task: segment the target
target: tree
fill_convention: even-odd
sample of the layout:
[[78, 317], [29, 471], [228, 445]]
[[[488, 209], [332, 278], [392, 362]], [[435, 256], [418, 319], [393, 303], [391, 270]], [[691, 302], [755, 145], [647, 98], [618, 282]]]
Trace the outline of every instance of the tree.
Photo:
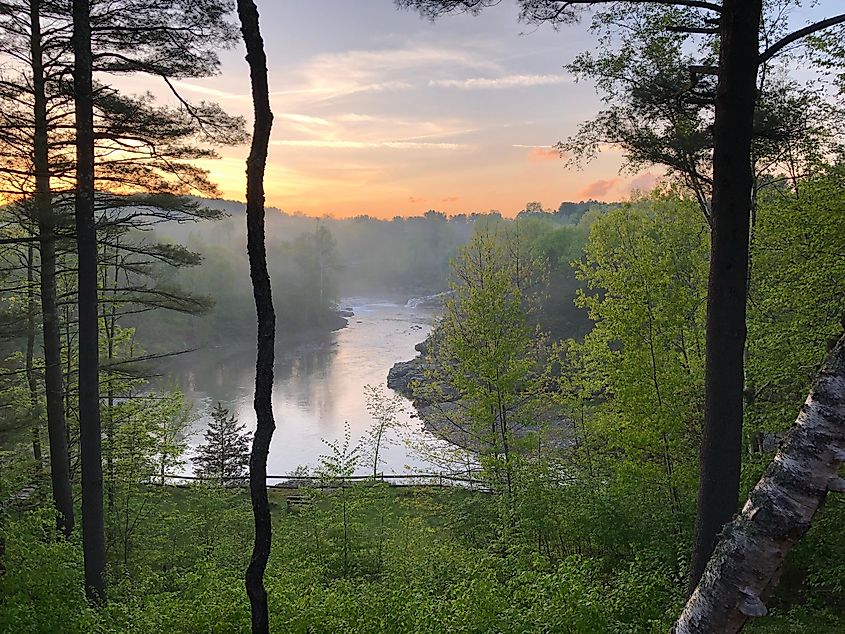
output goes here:
[[323, 319], [325, 314], [330, 311], [337, 297], [337, 286], [334, 275], [340, 267], [338, 262], [336, 241], [330, 230], [319, 220], [313, 232], [305, 233], [297, 237], [291, 246], [302, 273], [301, 290], [303, 308], [312, 323]]
[[[5, 193], [22, 199], [20, 221], [39, 243], [46, 396], [53, 492], [61, 529], [68, 534], [73, 526], [65, 416], [61, 395], [70, 393], [62, 386], [59, 301], [56, 290], [57, 247], [73, 235], [67, 220], [75, 168], [73, 126], [74, 96], [69, 81], [69, 7], [51, 2], [19, 0], [1, 4], [0, 27], [5, 33], [1, 52], [12, 62], [2, 84], [3, 124], [0, 140], [4, 146], [2, 171]], [[95, 197], [96, 225], [101, 230], [117, 226], [145, 229], [140, 219], [177, 220], [204, 216], [194, 202], [165, 200], [160, 194], [183, 192], [192, 187], [206, 194], [215, 191], [202, 172], [185, 160], [212, 157], [213, 151], [192, 147], [184, 141], [202, 129], [207, 139], [238, 141], [241, 123], [212, 104], [192, 105], [182, 99], [180, 108], [155, 108], [148, 97], [125, 98], [106, 86], [98, 85], [93, 98], [96, 172], [99, 184]], [[124, 0], [125, 13], [114, 10], [113, 3], [92, 3], [92, 68], [114, 73], [153, 72], [159, 76], [209, 74], [216, 68], [216, 56], [198, 42], [216, 45], [232, 41], [231, 28], [222, 20], [221, 3], [213, 1], [192, 7], [179, 0], [139, 3]], [[140, 188], [154, 196], [103, 196], [105, 188], [116, 188], [123, 194]], [[146, 24], [143, 29], [122, 20], [126, 14]], [[141, 248], [144, 255], [163, 256], [162, 249]], [[161, 294], [147, 290], [146, 294], [161, 301]], [[121, 55], [121, 49], [131, 49], [131, 56]], [[158, 58], [155, 47], [168, 53]], [[190, 22], [190, 28], [183, 28], [179, 20]], [[170, 4], [184, 10], [168, 11]], [[135, 287], [136, 298], [144, 289]], [[123, 65], [113, 62], [119, 56]], [[42, 17], [48, 26], [42, 29]]]
[[270, 105], [266, 57], [259, 25], [259, 13], [253, 0], [238, 0], [237, 5], [243, 39], [246, 46], [254, 110], [254, 128], [251, 148], [247, 163], [246, 213], [247, 225], [247, 247], [258, 325], [254, 408], [256, 412], [257, 424], [250, 460], [250, 487], [255, 526], [255, 538], [250, 562], [245, 575], [245, 583], [251, 606], [252, 631], [256, 634], [269, 634], [269, 617], [263, 577], [271, 549], [272, 527], [267, 493], [266, 466], [271, 440], [275, 426], [272, 407], [273, 374], [275, 341], [275, 319], [270, 280], [267, 267], [265, 237], [264, 176], [273, 117]]
[[103, 508], [103, 487], [99, 390], [99, 362], [97, 245], [94, 209], [95, 183], [95, 154], [93, 100], [93, 57], [91, 42], [90, 2], [86, 0], [74, 0], [72, 5], [74, 66], [73, 71], [76, 124], [76, 169], [75, 208], [78, 269], [78, 298], [79, 362], [78, 379], [80, 431], [80, 450], [82, 469], [82, 486], [83, 540], [86, 592], [91, 601], [105, 601], [105, 566], [106, 562]]
[[[74, 522], [68, 451], [68, 435], [64, 413], [59, 311], [57, 306], [56, 275], [56, 218], [52, 210], [51, 169], [49, 161], [48, 110], [48, 74], [43, 65], [44, 47], [41, 24], [42, 4], [41, 0], [31, 0], [25, 5], [16, 6], [6, 3], [0, 10], [3, 31], [10, 32], [29, 28], [27, 42], [16, 42], [14, 36], [4, 40], [3, 53], [12, 56], [21, 49], [28, 49], [31, 67], [31, 107], [27, 108], [32, 130], [22, 141], [15, 135], [20, 126], [14, 115], [16, 108], [4, 108], [4, 131], [2, 137], [9, 174], [5, 180], [19, 185], [28, 167], [33, 174], [31, 210], [22, 217], [34, 217], [40, 257], [39, 286], [44, 357], [44, 377], [52, 491], [59, 529], [66, 537], [72, 533]], [[18, 104], [22, 99], [24, 82], [19, 86], [11, 81], [4, 86], [6, 95]], [[31, 156], [31, 162], [22, 160], [22, 156]], [[8, 151], [10, 146], [18, 151]]]
[[[634, 172], [660, 165], [682, 181], [694, 195], [704, 215], [709, 219], [713, 180], [712, 159], [716, 75], [707, 74], [716, 66], [717, 29], [705, 21], [695, 22], [696, 28], [682, 28], [690, 23], [679, 9], [647, 3], [614, 10], [610, 15], [598, 12], [590, 27], [600, 43], [596, 50], [582, 53], [566, 67], [574, 76], [595, 81], [606, 105], [593, 119], [582, 124], [576, 134], [557, 145], [576, 166], [595, 157], [607, 143], [619, 147], [625, 156], [625, 169]], [[761, 188], [770, 187], [776, 180], [767, 177], [783, 171], [792, 178], [804, 176], [816, 168], [817, 161], [837, 145], [842, 128], [842, 109], [823, 96], [820, 82], [800, 82], [789, 77], [796, 62], [806, 61], [807, 56], [793, 50], [783, 61], [773, 60], [761, 65], [752, 138], [752, 158], [755, 181], [752, 202]], [[775, 38], [787, 27], [791, 0], [767, 3], [761, 22], [768, 39]]]
[[[724, 0], [720, 3], [703, 0], [641, 0], [629, 5], [634, 11], [642, 5], [665, 5], [673, 9], [676, 21], [666, 27], [679, 31], [717, 35], [712, 51], [705, 50], [705, 63], [689, 68], [692, 88], [702, 76], [716, 75], [713, 123], [712, 185], [710, 216], [712, 231], [707, 307], [707, 345], [705, 369], [703, 442], [701, 448], [698, 511], [690, 578], [690, 590], [696, 586], [720, 531], [736, 512], [739, 494], [743, 408], [746, 299], [749, 264], [749, 230], [754, 182], [752, 166], [752, 142], [758, 95], [757, 82], [762, 66], [796, 41], [845, 22], [845, 14], [836, 15], [783, 35], [761, 52], [760, 47], [764, 0]], [[520, 0], [520, 17], [527, 22], [558, 25], [577, 21], [585, 8], [599, 9], [600, 18], [613, 20], [617, 3], [606, 0]], [[498, 0], [396, 0], [400, 6], [413, 7], [431, 18], [450, 12], [474, 12], [495, 4]]]
[[204, 433], [205, 443], [198, 446], [195, 455], [191, 460], [195, 466], [197, 476], [223, 486], [230, 485], [246, 476], [249, 458], [250, 435], [244, 432], [245, 424], [239, 424], [237, 418], [218, 402], [211, 414], [211, 419]]
[[801, 180], [797, 189], [782, 186], [769, 189], [758, 203], [757, 237], [753, 246], [755, 267], [750, 286], [748, 354], [746, 364], [746, 433], [750, 447], [759, 456], [763, 439], [784, 431], [795, 410], [804, 399], [818, 368], [843, 327], [842, 318], [845, 313], [845, 260], [839, 247], [845, 240], [845, 218], [837, 210], [845, 207], [845, 166], [832, 166], [814, 178]]
[[382, 448], [390, 442], [387, 435], [392, 430], [400, 428], [401, 424], [397, 417], [404, 409], [402, 396], [395, 394], [389, 397], [382, 389], [367, 384], [364, 388], [367, 410], [373, 420], [373, 422], [367, 431], [362, 450], [362, 456], [372, 468], [372, 477], [377, 479], [379, 466], [383, 461], [381, 454]]
[[494, 228], [481, 227], [452, 263], [451, 295], [445, 303], [443, 316], [430, 341], [428, 386], [417, 392], [425, 403], [432, 403], [435, 432], [475, 453], [499, 490], [509, 494], [513, 492], [516, 434], [537, 423], [537, 404], [549, 381], [542, 332], [531, 327], [528, 316], [536, 283], [542, 272], [540, 265], [529, 257], [518, 235], [502, 235]]
[[696, 453], [700, 440], [704, 354], [704, 299], [706, 288], [708, 242], [705, 221], [691, 203], [672, 192], [657, 192], [647, 198], [638, 199], [608, 213], [593, 225], [578, 276], [587, 282], [588, 289], [579, 293], [578, 304], [588, 309], [595, 325], [580, 345], [571, 345], [569, 351], [582, 367], [577, 378], [582, 399], [595, 401], [589, 422], [591, 436], [613, 460], [623, 460], [640, 474], [637, 478], [644, 495], [652, 482], [672, 514], [676, 529], [684, 524], [694, 494]]
[[839, 474], [845, 459], [845, 335], [834, 347], [822, 368], [794, 424], [770, 465], [750, 494], [740, 514], [726, 527], [701, 579], [672, 631], [676, 634], [738, 633], [749, 617], [764, 616], [767, 612], [763, 600], [777, 582], [786, 556], [808, 529], [814, 516], [830, 492], [845, 493], [845, 480]]

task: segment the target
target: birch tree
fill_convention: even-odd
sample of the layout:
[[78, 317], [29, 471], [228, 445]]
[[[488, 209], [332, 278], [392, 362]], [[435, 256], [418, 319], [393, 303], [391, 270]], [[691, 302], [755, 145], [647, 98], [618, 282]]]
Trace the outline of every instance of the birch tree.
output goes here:
[[767, 470], [751, 492], [740, 514], [726, 527], [697, 587], [692, 594], [673, 630], [673, 634], [729, 634], [740, 631], [749, 618], [764, 616], [767, 612], [764, 600], [776, 584], [787, 555], [809, 528], [813, 518], [828, 495], [845, 493], [845, 480], [839, 474], [845, 459], [845, 335], [839, 339], [819, 373], [795, 422]]

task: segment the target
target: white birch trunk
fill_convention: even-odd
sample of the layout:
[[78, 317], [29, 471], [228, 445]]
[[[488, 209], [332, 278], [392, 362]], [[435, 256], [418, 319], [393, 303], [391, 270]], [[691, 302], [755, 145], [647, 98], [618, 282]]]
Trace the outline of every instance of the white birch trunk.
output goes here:
[[813, 518], [829, 491], [845, 492], [845, 481], [838, 476], [845, 457], [845, 335], [834, 348], [818, 375], [809, 396], [771, 464], [753, 490], [741, 512], [724, 530], [699, 584], [688, 601], [672, 632], [676, 634], [735, 633], [741, 629], [749, 617], [765, 616], [766, 610], [763, 600], [778, 583], [785, 557], [807, 531]]

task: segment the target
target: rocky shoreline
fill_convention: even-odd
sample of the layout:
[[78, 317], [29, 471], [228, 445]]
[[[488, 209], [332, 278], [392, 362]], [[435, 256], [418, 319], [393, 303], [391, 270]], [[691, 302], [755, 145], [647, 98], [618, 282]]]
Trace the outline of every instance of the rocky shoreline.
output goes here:
[[415, 401], [413, 385], [424, 383], [426, 379], [425, 375], [427, 370], [432, 367], [425, 360], [425, 356], [428, 339], [415, 345], [415, 349], [419, 354], [411, 360], [402, 362], [397, 362], [389, 369], [387, 377], [387, 387], [398, 392], [410, 400]]
[[[449, 421], [452, 412], [456, 412], [460, 407], [458, 395], [446, 386], [442, 386], [440, 391], [442, 398], [435, 403], [424, 397], [425, 387], [430, 383], [432, 371], [436, 369], [430, 361], [426, 359], [430, 342], [429, 338], [414, 346], [419, 354], [411, 360], [395, 363], [388, 372], [387, 386], [409, 399], [425, 429], [446, 440], [462, 447], [468, 446], [467, 435], [459, 431]], [[561, 447], [573, 444], [573, 421], [567, 418], [551, 404], [549, 408], [542, 416], [544, 426], [550, 435], [544, 442]], [[514, 431], [517, 438], [539, 431], [540, 425], [530, 425]]]

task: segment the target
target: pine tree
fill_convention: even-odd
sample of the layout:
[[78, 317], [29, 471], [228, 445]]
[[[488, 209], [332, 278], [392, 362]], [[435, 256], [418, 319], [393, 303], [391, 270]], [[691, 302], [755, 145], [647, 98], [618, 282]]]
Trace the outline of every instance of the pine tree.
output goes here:
[[218, 402], [211, 414], [212, 419], [204, 433], [205, 442], [197, 447], [195, 457], [191, 458], [196, 470], [197, 477], [212, 481], [222, 486], [246, 477], [249, 462], [251, 435], [245, 431], [245, 424], [238, 424], [238, 419]]

